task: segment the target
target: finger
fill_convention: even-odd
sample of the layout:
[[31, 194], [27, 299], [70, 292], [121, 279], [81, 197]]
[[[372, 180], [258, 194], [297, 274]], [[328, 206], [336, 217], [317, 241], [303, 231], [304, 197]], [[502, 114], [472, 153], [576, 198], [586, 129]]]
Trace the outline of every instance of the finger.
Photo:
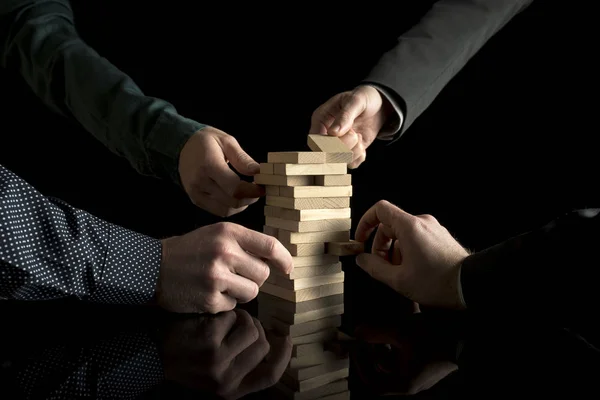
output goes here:
[[429, 389], [454, 371], [458, 370], [458, 366], [456, 364], [449, 361], [435, 361], [426, 365], [419, 374], [415, 377], [411, 383], [407, 394], [416, 394]]
[[373, 278], [385, 284], [395, 290], [398, 290], [398, 286], [401, 285], [401, 274], [403, 269], [397, 265], [393, 265], [384, 259], [376, 255], [368, 253], [364, 253], [356, 256], [356, 264]]
[[[217, 201], [217, 203], [231, 209], [235, 209], [248, 206], [259, 200], [259, 196], [260, 190], [257, 185], [251, 184], [240, 180], [238, 187], [232, 196], [228, 195], [213, 179], [209, 179], [202, 191], [208, 193], [209, 197]], [[244, 198], [237, 194], [238, 191], [243, 184], [251, 185], [255, 187], [255, 192], [251, 194], [256, 194], [253, 198]], [[246, 188], [248, 194], [250, 194], [248, 190]]]
[[202, 311], [212, 314], [217, 314], [221, 312], [230, 311], [236, 307], [237, 303], [235, 299], [228, 295], [223, 293], [217, 293], [215, 299], [210, 302], [211, 306]]
[[241, 251], [241, 257], [233, 266], [233, 272], [250, 280], [255, 283], [260, 287], [270, 275], [270, 268], [264, 261], [244, 251]]
[[292, 342], [289, 336], [283, 337], [272, 337], [269, 341], [271, 349], [268, 356], [268, 362], [262, 364], [257, 367], [243, 379], [238, 389], [242, 396], [269, 388], [277, 383], [285, 372], [291, 358], [293, 346]]
[[289, 251], [275, 238], [265, 234], [252, 230], [239, 225], [235, 225], [234, 230], [234, 235], [237, 242], [243, 250], [253, 254], [259, 258], [268, 260], [269, 265], [287, 274], [293, 269], [293, 260]]
[[204, 337], [211, 341], [216, 346], [221, 347], [225, 339], [236, 322], [237, 316], [234, 311], [228, 311], [218, 315], [216, 318], [207, 319], [206, 324], [198, 324], [197, 328], [195, 329], [197, 337]]
[[241, 353], [255, 342], [259, 337], [259, 333], [255, 325], [251, 316], [246, 312], [242, 310], [237, 309], [231, 312], [236, 316], [235, 325], [228, 331], [229, 335], [222, 342], [221, 349], [225, 355], [224, 362], [228, 365]]
[[335, 120], [335, 116], [333, 115], [332, 111], [337, 105], [342, 95], [336, 95], [331, 98], [326, 102], [317, 108], [313, 113], [311, 117], [311, 126], [308, 134], [317, 134], [326, 135], [329, 128]]
[[[219, 143], [224, 154], [218, 154], [218, 151], [213, 151], [208, 153], [206, 162], [207, 164], [207, 175], [230, 197], [232, 197], [241, 181], [240, 177], [229, 167], [227, 156], [225, 153], [224, 145], [220, 142]], [[205, 188], [203, 191], [207, 191]]]
[[264, 330], [260, 323], [257, 321], [253, 321], [255, 328], [258, 332], [258, 339], [235, 358], [232, 363], [228, 373], [232, 381], [240, 382], [245, 377], [261, 363], [270, 350], [270, 345], [266, 338]]
[[362, 139], [362, 135], [358, 134], [357, 133], [358, 138], [358, 142], [357, 143], [352, 150], [354, 155], [353, 160], [349, 165], [349, 168], [353, 169], [358, 167], [366, 158], [366, 150]]
[[373, 241], [372, 248], [372, 253], [376, 254], [382, 258], [387, 260], [389, 251], [391, 247], [392, 243], [396, 236], [393, 234], [393, 230], [385, 225], [380, 223], [378, 227]]
[[212, 197], [207, 193], [203, 193], [199, 195], [196, 195], [193, 199], [193, 203], [197, 206], [205, 210], [210, 212], [215, 215], [222, 217], [228, 217], [232, 215], [236, 214], [246, 209], [249, 206], [244, 206], [237, 208], [232, 208], [227, 206], [218, 200]]
[[355, 91], [350, 94], [342, 97], [341, 106], [336, 116], [336, 120], [328, 131], [328, 134], [336, 136], [344, 135], [347, 131], [351, 129], [355, 119], [366, 109], [366, 105], [367, 103], [366, 98], [362, 92], [358, 91]]
[[224, 292], [228, 295], [236, 299], [238, 303], [246, 303], [252, 300], [257, 296], [259, 289], [258, 285], [254, 282], [242, 276], [238, 275], [234, 273], [228, 273], [225, 278], [225, 283], [227, 288]]
[[239, 184], [235, 191], [233, 197], [243, 202], [241, 204], [247, 205], [252, 204], [258, 200], [261, 197], [265, 195], [265, 189], [260, 185], [242, 180]]
[[223, 152], [226, 158], [237, 171], [246, 176], [252, 176], [258, 174], [260, 171], [260, 165], [242, 149], [237, 140], [231, 136], [227, 136], [220, 140], [223, 150]]
[[362, 217], [357, 227], [355, 235], [356, 240], [361, 241], [365, 241], [376, 227], [381, 223], [392, 227], [395, 231], [403, 225], [410, 223], [412, 216], [394, 205], [382, 199], [369, 209]]
[[342, 136], [340, 136], [340, 140], [350, 149], [353, 149], [359, 142], [359, 137], [357, 133], [353, 130], [351, 130]]

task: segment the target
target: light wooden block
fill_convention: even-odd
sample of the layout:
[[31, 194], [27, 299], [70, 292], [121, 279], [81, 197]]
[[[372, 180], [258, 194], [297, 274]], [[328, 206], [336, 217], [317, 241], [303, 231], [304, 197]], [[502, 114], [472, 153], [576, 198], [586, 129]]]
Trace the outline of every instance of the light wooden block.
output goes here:
[[314, 185], [314, 176], [301, 175], [293, 176], [261, 174], [254, 175], [254, 183], [262, 185], [267, 185], [288, 186], [292, 187], [299, 186], [309, 186]]
[[320, 209], [296, 210], [267, 205], [264, 208], [264, 214], [265, 216], [278, 218], [286, 220], [299, 221], [312, 221], [338, 219], [349, 219], [351, 216], [351, 208]]
[[344, 297], [343, 293], [335, 294], [297, 303], [297, 302], [290, 301], [264, 292], [259, 292], [258, 297], [258, 305], [260, 308], [263, 304], [268, 307], [280, 309], [289, 314], [299, 314], [344, 304]]
[[274, 173], [274, 169], [273, 164], [265, 163], [261, 163], [260, 166], [260, 174], [272, 174]]
[[281, 186], [279, 192], [279, 196], [285, 197], [302, 198], [334, 197], [351, 197], [353, 192], [352, 186], [307, 186], [285, 187]]
[[[326, 363], [330, 363], [338, 359], [339, 359], [334, 353], [326, 350], [319, 353], [312, 353], [302, 356], [296, 357], [292, 357], [289, 362], [287, 367], [286, 372], [295, 369], [301, 369], [308, 368]], [[300, 336], [297, 338], [304, 338], [309, 335]], [[324, 345], [324, 343], [315, 343], [318, 344]], [[309, 344], [315, 344], [314, 342]]]
[[267, 225], [263, 226], [263, 233], [267, 235], [272, 236], [277, 238], [278, 236], [278, 229], [274, 227], [266, 226]]
[[350, 208], [350, 199], [349, 197], [305, 198], [296, 198], [277, 196], [266, 196], [265, 202], [268, 205], [289, 209], [300, 210], [330, 209]]
[[312, 277], [296, 279], [289, 279], [273, 275], [269, 276], [269, 282], [280, 287], [297, 291], [298, 290], [336, 283], [344, 282], [344, 271], [335, 274], [323, 275]]
[[343, 293], [344, 283], [337, 283], [309, 288], [298, 290], [296, 291], [280, 287], [267, 282], [266, 282], [260, 287], [260, 291], [289, 301], [298, 303]]
[[[288, 279], [300, 279], [323, 275], [335, 274], [342, 271], [342, 266], [341, 261], [333, 264], [305, 267], [295, 267], [289, 274], [285, 274], [277, 269], [273, 269], [271, 272], [272, 275], [276, 275]], [[296, 246], [301, 246], [306, 244], [299, 244]]]
[[[291, 338], [292, 340], [292, 345], [314, 343], [325, 343], [331, 341], [335, 336], [336, 328], [330, 328], [321, 331], [302, 336], [295, 337]], [[300, 368], [300, 365], [295, 366]]]
[[296, 221], [266, 216], [265, 221], [265, 225], [289, 231], [302, 233], [307, 232], [321, 232], [342, 231], [351, 230], [351, 219], [338, 219], [326, 220], [304, 221]]
[[292, 351], [292, 357], [301, 357], [309, 355], [314, 354], [324, 353], [324, 347], [323, 343], [311, 343], [307, 344], [294, 345]]
[[301, 392], [297, 392], [286, 386], [283, 382], [279, 382], [272, 387], [272, 391], [289, 400], [314, 400], [319, 399], [321, 400], [326, 398], [329, 400], [346, 400], [348, 397], [329, 399], [330, 396], [346, 395], [348, 392], [348, 379], [342, 379], [317, 387], [313, 389]]
[[276, 186], [268, 185], [266, 186], [265, 187], [265, 193], [266, 195], [275, 196], [279, 196], [280, 194], [280, 186]]
[[325, 254], [325, 250], [326, 248], [325, 243], [309, 243], [293, 244], [289, 244], [283, 243], [284, 247], [286, 247], [292, 256], [305, 256], [320, 255]]
[[307, 140], [308, 147], [313, 151], [318, 152], [323, 152], [327, 153], [326, 163], [332, 162], [351, 163], [353, 158], [353, 152], [343, 143], [339, 137], [329, 136], [325, 135], [309, 134]]
[[293, 244], [298, 243], [332, 242], [344, 242], [350, 240], [350, 231], [335, 231], [313, 232], [293, 232], [281, 229], [279, 229], [278, 238], [281, 242]]
[[279, 175], [293, 176], [294, 175], [298, 176], [307, 175], [343, 175], [347, 174], [347, 163], [324, 163], [322, 164], [273, 164], [274, 168], [274, 174]]
[[364, 253], [364, 243], [352, 240], [345, 242], [330, 242], [326, 244], [327, 249], [327, 253], [338, 256], [344, 256], [355, 255], [359, 254]]
[[272, 319], [271, 324], [276, 331], [283, 335], [288, 335], [293, 338], [293, 337], [302, 336], [330, 328], [338, 328], [341, 324], [341, 315], [335, 315], [333, 316], [324, 318], [299, 324], [289, 324], [274, 318]]
[[350, 391], [347, 391], [343, 392], [326, 396], [319, 398], [319, 400], [350, 400]]
[[281, 381], [292, 389], [301, 392], [316, 388], [322, 386], [340, 379], [347, 378], [349, 375], [349, 368], [344, 368], [339, 370], [320, 375], [316, 377], [309, 379], [301, 381], [297, 381], [293, 378], [285, 374], [281, 377]]
[[312, 366], [301, 368], [290, 368], [284, 372], [293, 378], [298, 381], [303, 381], [309, 379], [314, 378], [321, 375], [346, 368], [349, 368], [349, 359], [348, 357], [340, 359], [336, 359]]
[[268, 162], [271, 163], [296, 164], [309, 164], [326, 163], [326, 153], [322, 152], [316, 152], [312, 151], [310, 152], [274, 152], [268, 153]]
[[352, 181], [352, 177], [349, 173], [345, 175], [320, 175], [314, 177], [314, 184], [321, 186], [347, 186], [351, 185]]
[[298, 268], [305, 267], [325, 265], [331, 264], [339, 262], [339, 258], [338, 256], [323, 254], [325, 255], [303, 256], [294, 256], [292, 257], [294, 268]]
[[310, 321], [328, 317], [335, 315], [342, 315], [344, 312], [344, 304], [339, 304], [333, 306], [315, 310], [302, 313], [290, 313], [280, 309], [275, 309], [272, 315], [284, 322], [291, 324], [297, 324], [304, 323]]

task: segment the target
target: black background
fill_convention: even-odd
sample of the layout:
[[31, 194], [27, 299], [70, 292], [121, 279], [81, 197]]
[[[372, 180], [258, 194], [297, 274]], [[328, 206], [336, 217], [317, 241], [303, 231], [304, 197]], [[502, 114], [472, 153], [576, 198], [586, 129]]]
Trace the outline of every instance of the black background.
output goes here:
[[[468, 249], [479, 250], [518, 233], [536, 227], [573, 208], [598, 206], [596, 96], [597, 68], [593, 21], [587, 21], [590, 12], [575, 2], [538, 1], [495, 36], [455, 78], [401, 140], [390, 146], [376, 142], [368, 151], [366, 163], [352, 173], [354, 189], [352, 202], [354, 227], [366, 209], [380, 199], [390, 200], [409, 212], [434, 214]], [[149, 95], [170, 100], [183, 115], [217, 127], [235, 136], [248, 153], [259, 162], [265, 162], [269, 151], [305, 150], [311, 112], [333, 94], [353, 88], [397, 36], [417, 21], [429, 2], [357, 3], [354, 7], [347, 2], [326, 9], [322, 4], [290, 3], [271, 5], [171, 1], [159, 2], [73, 1], [77, 27], [84, 40], [130, 76]], [[219, 220], [194, 207], [176, 185], [137, 174], [126, 161], [111, 153], [75, 122], [53, 114], [31, 93], [19, 76], [0, 70], [1, 102], [0, 161], [47, 195], [56, 196], [115, 223], [159, 238], [181, 233]], [[379, 316], [368, 300], [381, 301], [382, 294], [362, 296], [373, 288], [348, 259], [346, 264], [348, 315]], [[264, 220], [261, 201], [230, 220], [260, 230]], [[361, 302], [350, 301], [357, 294]]]

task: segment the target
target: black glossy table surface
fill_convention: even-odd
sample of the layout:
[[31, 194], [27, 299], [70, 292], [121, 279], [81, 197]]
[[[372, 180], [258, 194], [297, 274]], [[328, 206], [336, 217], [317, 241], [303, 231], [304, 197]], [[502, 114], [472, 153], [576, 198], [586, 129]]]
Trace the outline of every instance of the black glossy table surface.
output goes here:
[[[101, 306], [67, 301], [40, 303], [0, 302], [2, 321], [0, 349], [0, 399], [85, 399], [224, 398], [284, 398], [276, 387], [290, 360], [292, 349], [291, 340], [264, 329], [260, 321], [252, 316], [252, 305], [215, 316], [175, 315], [151, 308]], [[349, 398], [375, 398], [381, 395], [434, 399], [463, 398], [510, 398], [547, 395], [563, 398], [599, 398], [600, 353], [591, 340], [596, 337], [593, 330], [583, 329], [578, 332], [507, 315], [495, 318], [424, 311], [418, 314], [388, 319], [386, 326], [364, 325], [353, 332], [353, 339], [337, 343], [336, 350], [350, 356]]]

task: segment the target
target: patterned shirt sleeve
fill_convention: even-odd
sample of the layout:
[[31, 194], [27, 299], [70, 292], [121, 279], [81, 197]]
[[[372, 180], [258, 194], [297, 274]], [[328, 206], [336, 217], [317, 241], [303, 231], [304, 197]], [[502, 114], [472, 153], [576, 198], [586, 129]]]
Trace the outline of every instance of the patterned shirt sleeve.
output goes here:
[[161, 246], [160, 241], [104, 221], [84, 211], [74, 208], [63, 202], [45, 197], [17, 175], [0, 165], [0, 297], [18, 300], [44, 300], [73, 297], [93, 302], [120, 304], [145, 304], [153, 298], [161, 260]]

